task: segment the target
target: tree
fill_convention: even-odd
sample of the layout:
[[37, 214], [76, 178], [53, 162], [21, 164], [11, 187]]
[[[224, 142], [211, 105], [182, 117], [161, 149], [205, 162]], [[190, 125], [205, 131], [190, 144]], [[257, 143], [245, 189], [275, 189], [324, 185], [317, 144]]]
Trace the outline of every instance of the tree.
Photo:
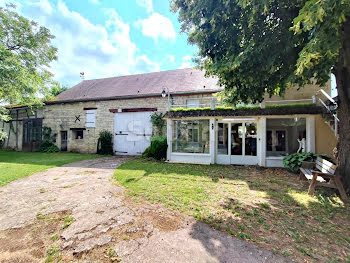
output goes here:
[[350, 158], [346, 158], [350, 153], [350, 5], [350, 1], [345, 0], [198, 0], [172, 0], [171, 4], [174, 11], [179, 13], [179, 20], [182, 24], [182, 30], [189, 34], [188, 39], [189, 43], [199, 46], [199, 52], [195, 60], [200, 68], [205, 69], [207, 75], [214, 75], [219, 77], [219, 84], [226, 86], [223, 95], [226, 102], [233, 103], [243, 102], [248, 103], [261, 102], [266, 91], [269, 95], [283, 95], [286, 89], [292, 85], [297, 85], [301, 87], [314, 82], [322, 87], [329, 79], [331, 70], [336, 76], [339, 101], [338, 115], [340, 119], [339, 136], [339, 172], [344, 178], [346, 187], [350, 188]]
[[[42, 104], [43, 97], [49, 96], [50, 92], [51, 86], [55, 84], [52, 79], [52, 75], [49, 70], [50, 62], [57, 59], [57, 49], [51, 45], [51, 41], [54, 37], [47, 28], [40, 26], [35, 22], [27, 19], [15, 12], [14, 6], [7, 5], [5, 8], [0, 8], [0, 101], [0, 105], [8, 104], [8, 103], [26, 105]], [[0, 116], [0, 120], [8, 120], [8, 116], [6, 110], [0, 106]], [[0, 131], [0, 138], [5, 134]]]
[[56, 85], [51, 88], [51, 92], [52, 96], [56, 96], [65, 91], [69, 89], [69, 87], [64, 85], [59, 85], [57, 82], [57, 85]]

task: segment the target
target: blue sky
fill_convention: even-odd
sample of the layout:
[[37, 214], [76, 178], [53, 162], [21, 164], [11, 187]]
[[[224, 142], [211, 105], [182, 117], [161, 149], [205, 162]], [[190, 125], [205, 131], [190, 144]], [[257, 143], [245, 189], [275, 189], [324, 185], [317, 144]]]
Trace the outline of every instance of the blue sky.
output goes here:
[[[168, 0], [41, 0], [16, 0], [11, 2], [16, 4], [18, 12], [27, 17], [50, 29], [56, 37], [52, 44], [58, 48], [58, 61], [52, 63], [52, 71], [55, 75], [55, 79], [62, 84], [71, 86], [76, 84], [80, 81], [79, 72], [85, 72], [85, 79], [99, 78], [189, 67], [193, 66], [191, 59], [196, 52], [196, 47], [187, 44], [187, 35], [180, 32], [180, 25], [175, 14], [170, 11], [170, 5]], [[1, 6], [9, 0], [0, 0]]]

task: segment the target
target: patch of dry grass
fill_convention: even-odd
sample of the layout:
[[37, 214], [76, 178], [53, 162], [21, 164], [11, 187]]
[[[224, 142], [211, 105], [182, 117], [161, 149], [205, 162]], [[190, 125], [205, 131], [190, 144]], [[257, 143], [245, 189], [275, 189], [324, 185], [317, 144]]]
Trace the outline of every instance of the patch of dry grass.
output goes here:
[[345, 262], [350, 260], [350, 206], [345, 206], [333, 190], [319, 188], [316, 196], [308, 196], [307, 191], [307, 186], [300, 183], [296, 177], [282, 169], [266, 169], [255, 167], [223, 166], [217, 165], [206, 166], [185, 164], [171, 164], [142, 159], [136, 159], [125, 163], [118, 168], [115, 173], [115, 178], [127, 188], [127, 193], [137, 198], [144, 199], [154, 203], [162, 203], [167, 206], [193, 216], [217, 229], [256, 244], [260, 246], [298, 261], [317, 262]]

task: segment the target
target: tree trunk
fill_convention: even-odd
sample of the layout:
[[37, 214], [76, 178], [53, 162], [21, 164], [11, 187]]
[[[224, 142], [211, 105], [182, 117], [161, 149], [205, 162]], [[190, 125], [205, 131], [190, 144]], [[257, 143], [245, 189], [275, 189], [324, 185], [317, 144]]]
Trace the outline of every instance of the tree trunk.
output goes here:
[[343, 181], [345, 189], [350, 190], [350, 17], [344, 24], [341, 32], [342, 36], [342, 45], [339, 56], [339, 60], [336, 66], [335, 71], [337, 85], [339, 104], [338, 112], [338, 116], [340, 120], [339, 127], [339, 139], [338, 148], [339, 174], [343, 177]]

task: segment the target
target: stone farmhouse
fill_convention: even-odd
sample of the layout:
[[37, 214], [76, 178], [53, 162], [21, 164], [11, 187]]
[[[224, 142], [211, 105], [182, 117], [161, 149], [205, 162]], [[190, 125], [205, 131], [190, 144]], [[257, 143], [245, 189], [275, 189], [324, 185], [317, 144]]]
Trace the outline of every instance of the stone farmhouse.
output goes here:
[[166, 158], [171, 162], [186, 162], [206, 164], [215, 163], [224, 164], [257, 165], [271, 167], [281, 167], [284, 156], [299, 151], [308, 151], [325, 154], [332, 156], [332, 151], [337, 142], [337, 118], [329, 109], [335, 103], [330, 96], [330, 86], [323, 89], [317, 86], [310, 86], [299, 90], [295, 87], [288, 90], [283, 98], [267, 96], [262, 104], [230, 109], [222, 106], [214, 95], [222, 90], [215, 78], [206, 78], [203, 71], [190, 68], [175, 70], [83, 81], [70, 89], [60, 94], [53, 100], [45, 103], [43, 107], [35, 109], [17, 106], [9, 107], [12, 120], [0, 126], [8, 133], [8, 138], [2, 143], [2, 147], [22, 151], [35, 151], [40, 143], [42, 127], [49, 126], [57, 136], [56, 145], [63, 151], [90, 153], [96, 153], [99, 133], [104, 130], [110, 131], [114, 137], [114, 153], [124, 155], [139, 155], [149, 146], [151, 136], [154, 131], [150, 119], [154, 112], [164, 113], [167, 124], [168, 153]]

